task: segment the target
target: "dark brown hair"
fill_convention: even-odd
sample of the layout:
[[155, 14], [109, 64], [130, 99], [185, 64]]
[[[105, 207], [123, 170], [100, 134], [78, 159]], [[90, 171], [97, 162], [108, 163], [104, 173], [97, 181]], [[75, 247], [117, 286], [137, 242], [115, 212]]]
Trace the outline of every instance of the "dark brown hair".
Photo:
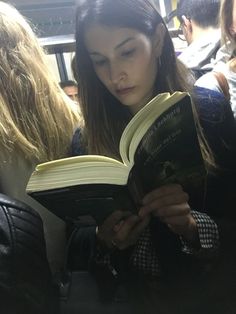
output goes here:
[[[162, 18], [156, 9], [150, 1], [144, 0], [81, 0], [78, 4], [76, 18], [76, 76], [80, 89], [80, 103], [85, 122], [85, 127], [84, 132], [87, 141], [89, 153], [101, 154], [119, 157], [118, 149], [120, 137], [123, 130], [131, 116], [128, 108], [124, 106], [113, 96], [109, 92], [98, 79], [94, 71], [93, 66], [85, 46], [84, 35], [87, 28], [91, 23], [97, 23], [108, 26], [112, 26], [132, 28], [141, 32], [150, 37], [153, 35], [158, 24], [164, 23]], [[172, 40], [165, 25], [166, 31], [162, 53], [159, 58], [158, 67], [158, 72], [163, 74], [156, 77], [155, 94], [163, 92], [186, 91], [188, 85], [186, 81], [186, 69], [177, 61]]]

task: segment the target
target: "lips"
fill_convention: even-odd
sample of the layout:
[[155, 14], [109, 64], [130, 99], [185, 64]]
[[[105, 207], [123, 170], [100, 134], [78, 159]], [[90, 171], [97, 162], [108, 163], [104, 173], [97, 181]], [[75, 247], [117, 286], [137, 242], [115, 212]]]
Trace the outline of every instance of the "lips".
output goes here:
[[128, 88], [117, 89], [116, 92], [118, 95], [125, 95], [131, 92], [132, 90], [133, 92], [134, 87], [126, 87]]

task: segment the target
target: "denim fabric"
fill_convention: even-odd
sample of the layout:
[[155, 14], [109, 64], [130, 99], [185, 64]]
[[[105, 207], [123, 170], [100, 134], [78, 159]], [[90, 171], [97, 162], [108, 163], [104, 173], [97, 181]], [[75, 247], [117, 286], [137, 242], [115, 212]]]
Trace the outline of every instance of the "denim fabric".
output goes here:
[[230, 104], [221, 93], [196, 86], [194, 89], [192, 96], [197, 110], [201, 126], [203, 130], [204, 135], [212, 151], [218, 166], [230, 171], [235, 171], [236, 169], [236, 124]]

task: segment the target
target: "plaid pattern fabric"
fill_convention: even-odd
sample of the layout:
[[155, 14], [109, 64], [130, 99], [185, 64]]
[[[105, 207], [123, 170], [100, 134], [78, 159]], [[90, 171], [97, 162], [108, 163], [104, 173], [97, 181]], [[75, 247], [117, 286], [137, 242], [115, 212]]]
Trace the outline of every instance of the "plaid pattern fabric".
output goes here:
[[157, 256], [155, 248], [154, 248], [150, 239], [151, 238], [150, 229], [151, 228], [147, 227], [142, 234], [139, 239], [136, 245], [133, 253], [130, 260], [131, 265], [137, 270], [138, 270], [145, 274], [150, 274], [154, 276], [158, 276], [159, 273], [160, 275], [160, 270]]
[[[185, 241], [181, 238], [182, 244], [182, 250], [187, 254], [194, 254], [201, 257], [207, 257], [211, 253], [216, 251], [219, 245], [219, 237], [217, 225], [215, 223], [210, 217], [205, 214], [194, 211], [191, 212], [196, 221], [198, 230], [201, 248], [197, 250], [192, 247]], [[158, 262], [157, 254], [152, 244], [151, 239], [150, 230], [148, 226], [142, 234], [137, 242], [135, 247], [133, 253], [130, 258], [130, 262], [131, 266], [142, 273], [154, 276], [158, 276], [160, 273], [160, 266]], [[110, 254], [103, 255], [103, 256], [99, 253], [96, 258], [96, 262], [99, 264], [106, 264], [112, 272], [116, 272], [114, 268], [111, 264]]]
[[219, 235], [217, 226], [215, 222], [206, 214], [197, 212], [198, 211], [191, 211], [192, 215], [196, 221], [198, 230], [199, 237], [201, 248], [197, 250], [190, 246], [182, 239], [181, 239], [183, 247], [183, 251], [188, 254], [194, 254], [200, 256], [206, 256], [206, 257], [213, 252], [215, 252], [219, 246]]

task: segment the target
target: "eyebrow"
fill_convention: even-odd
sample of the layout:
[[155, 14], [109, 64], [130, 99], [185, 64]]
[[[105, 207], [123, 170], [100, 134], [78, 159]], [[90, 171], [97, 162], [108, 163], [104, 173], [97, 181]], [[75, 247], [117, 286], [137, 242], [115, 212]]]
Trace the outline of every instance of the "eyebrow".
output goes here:
[[[115, 50], [119, 49], [120, 48], [128, 42], [133, 40], [136, 38], [132, 37], [129, 37], [123, 41], [116, 46], [115, 45]], [[100, 53], [96, 52], [89, 52], [89, 55], [101, 55]]]

